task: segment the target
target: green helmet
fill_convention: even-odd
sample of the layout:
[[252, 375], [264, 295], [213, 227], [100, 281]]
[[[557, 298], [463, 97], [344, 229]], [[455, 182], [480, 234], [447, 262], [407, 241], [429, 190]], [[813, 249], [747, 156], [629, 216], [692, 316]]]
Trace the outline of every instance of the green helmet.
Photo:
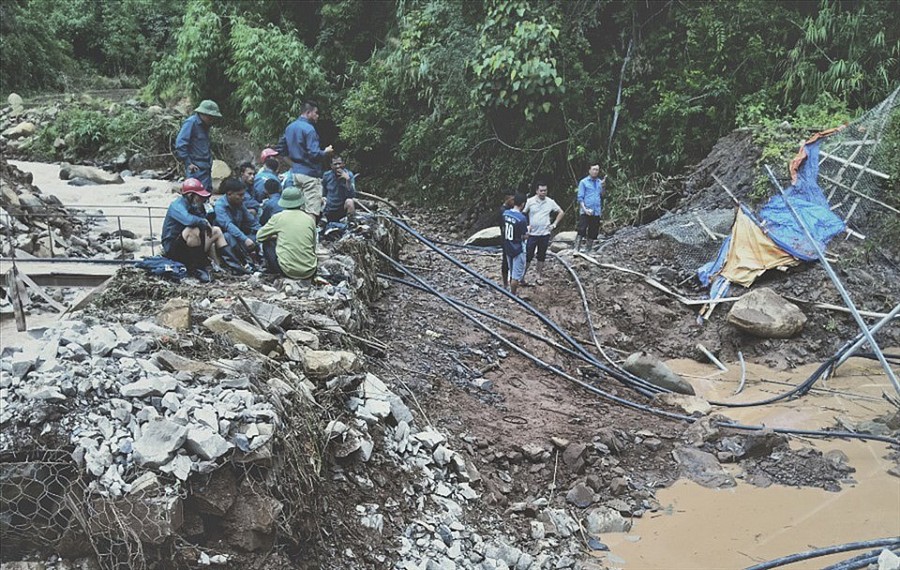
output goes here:
[[298, 209], [304, 207], [306, 203], [305, 197], [299, 188], [292, 186], [284, 189], [278, 203], [278, 205], [285, 209]]
[[210, 100], [203, 100], [195, 110], [195, 112], [215, 117], [221, 118], [222, 116], [220, 112], [219, 107], [214, 101]]

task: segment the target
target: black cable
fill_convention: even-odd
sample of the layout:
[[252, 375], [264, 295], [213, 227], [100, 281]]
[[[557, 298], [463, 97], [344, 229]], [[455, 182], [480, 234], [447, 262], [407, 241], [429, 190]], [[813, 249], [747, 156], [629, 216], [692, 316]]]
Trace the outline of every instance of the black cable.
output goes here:
[[[651, 413], [657, 416], [694, 423], [697, 418], [681, 414], [665, 411], [616, 396], [576, 378], [556, 367], [547, 363], [525, 349], [520, 347], [486, 325], [470, 314], [460, 305], [430, 285], [402, 264], [376, 248], [375, 253], [387, 261], [397, 270], [415, 280], [421, 287], [445, 302], [466, 318], [473, 322], [477, 327], [542, 368], [550, 371], [603, 398], [634, 409]], [[730, 422], [718, 422], [717, 426], [748, 431], [758, 431], [769, 429], [777, 433], [800, 435], [815, 437], [840, 437], [878, 441], [900, 446], [900, 441], [890, 437], [848, 432], [775, 428], [758, 425], [747, 425]]]
[[775, 559], [748, 567], [744, 570], [767, 570], [796, 562], [833, 554], [871, 548], [879, 547], [900, 546], [900, 538], [894, 537], [876, 539], [865, 541], [860, 541], [826, 547], [794, 554]]
[[[822, 570], [859, 570], [865, 568], [874, 563], [878, 563], [881, 553], [885, 549], [878, 549], [826, 567]], [[895, 554], [900, 553], [900, 549], [892, 549], [891, 552]]]
[[[791, 398], [795, 396], [801, 397], [808, 393], [815, 384], [831, 370], [832, 366], [863, 336], [860, 332], [858, 335], [846, 343], [832, 356], [820, 365], [806, 380], [795, 387], [783, 393], [761, 400], [746, 402], [729, 402], [709, 400], [710, 404], [722, 407], [736, 408], [762, 406]], [[615, 370], [610, 369], [598, 361], [592, 362], [597, 368], [623, 383], [633, 388], [646, 397], [651, 397], [655, 393], [671, 393], [672, 391], [649, 383], [645, 380], [630, 373], [615, 363], [611, 363]], [[496, 284], [475, 272], [436, 246], [426, 238], [405, 224], [400, 226], [420, 241], [468, 273], [497, 288]], [[442, 244], [463, 248], [491, 249], [487, 247], [452, 243], [441, 241]], [[572, 339], [564, 336], [566, 340], [573, 344], [582, 354], [589, 355], [585, 348]], [[544, 322], [545, 317], [525, 302], [524, 306]], [[561, 334], [560, 329], [552, 325], [548, 325]], [[516, 297], [502, 289], [498, 289], [509, 296]], [[571, 273], [575, 272], [567, 266]], [[591, 360], [597, 360], [591, 355]], [[562, 260], [558, 255], [557, 259]]]

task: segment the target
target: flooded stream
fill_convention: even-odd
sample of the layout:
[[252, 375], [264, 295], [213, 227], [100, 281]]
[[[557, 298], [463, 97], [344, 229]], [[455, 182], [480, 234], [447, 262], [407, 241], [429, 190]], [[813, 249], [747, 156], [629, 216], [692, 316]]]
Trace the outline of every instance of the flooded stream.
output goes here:
[[[900, 535], [900, 479], [887, 473], [894, 463], [884, 457], [891, 451], [886, 443], [808, 439], [794, 439], [791, 447], [813, 446], [824, 453], [836, 449], [845, 452], [856, 471], [851, 475], [856, 484], [845, 484], [839, 493], [820, 489], [787, 487], [776, 484], [763, 489], [739, 480], [736, 487], [728, 489], [709, 489], [683, 479], [670, 488], [657, 490], [657, 499], [666, 510], [635, 520], [631, 533], [604, 535], [603, 540], [612, 550], [604, 559], [609, 566], [636, 570], [744, 568], [749, 565], [806, 550], [857, 541]], [[878, 362], [854, 357], [842, 366], [834, 377], [817, 385], [818, 389], [799, 400], [760, 407], [724, 410], [725, 414], [737, 421], [783, 427], [817, 429], [834, 425], [835, 417], [852, 424], [890, 412], [891, 406], [881, 398], [881, 391], [893, 391]], [[702, 397], [732, 401], [750, 401], [778, 394], [803, 381], [818, 365], [813, 364], [788, 372], [778, 372], [748, 363], [746, 387], [739, 396], [733, 396], [741, 378], [738, 363], [730, 364], [726, 374], [688, 359], [668, 362], [674, 370], [688, 377]], [[824, 557], [790, 565], [791, 570], [820, 568], [850, 558], [854, 553]], [[731, 466], [732, 475], [740, 475], [740, 467]]]

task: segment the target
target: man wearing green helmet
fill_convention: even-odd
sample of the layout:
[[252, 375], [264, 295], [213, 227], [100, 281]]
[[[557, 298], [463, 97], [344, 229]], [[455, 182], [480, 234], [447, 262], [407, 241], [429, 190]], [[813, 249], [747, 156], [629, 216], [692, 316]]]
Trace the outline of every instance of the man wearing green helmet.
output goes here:
[[303, 209], [305, 205], [304, 195], [298, 187], [289, 187], [284, 189], [278, 204], [284, 210], [272, 216], [269, 220], [257, 233], [257, 240], [262, 242], [269, 273], [286, 276], [292, 279], [308, 279], [314, 276], [317, 268], [316, 243], [316, 222], [314, 217]]
[[195, 113], [186, 119], [176, 138], [175, 155], [185, 166], [185, 177], [199, 179], [208, 192], [212, 190], [212, 179], [211, 175], [212, 159], [209, 130], [216, 120], [222, 117], [217, 104], [211, 100], [203, 100], [195, 110]]

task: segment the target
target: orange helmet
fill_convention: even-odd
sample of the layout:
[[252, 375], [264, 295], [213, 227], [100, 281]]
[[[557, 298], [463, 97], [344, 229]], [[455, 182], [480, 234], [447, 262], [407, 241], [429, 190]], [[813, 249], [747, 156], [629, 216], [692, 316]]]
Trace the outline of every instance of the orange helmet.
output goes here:
[[266, 148], [261, 151], [259, 163], [262, 164], [270, 157], [277, 156], [280, 154], [274, 149], [270, 148]]
[[182, 195], [193, 193], [205, 198], [209, 197], [211, 194], [205, 188], [201, 181], [195, 178], [187, 178], [182, 184]]

